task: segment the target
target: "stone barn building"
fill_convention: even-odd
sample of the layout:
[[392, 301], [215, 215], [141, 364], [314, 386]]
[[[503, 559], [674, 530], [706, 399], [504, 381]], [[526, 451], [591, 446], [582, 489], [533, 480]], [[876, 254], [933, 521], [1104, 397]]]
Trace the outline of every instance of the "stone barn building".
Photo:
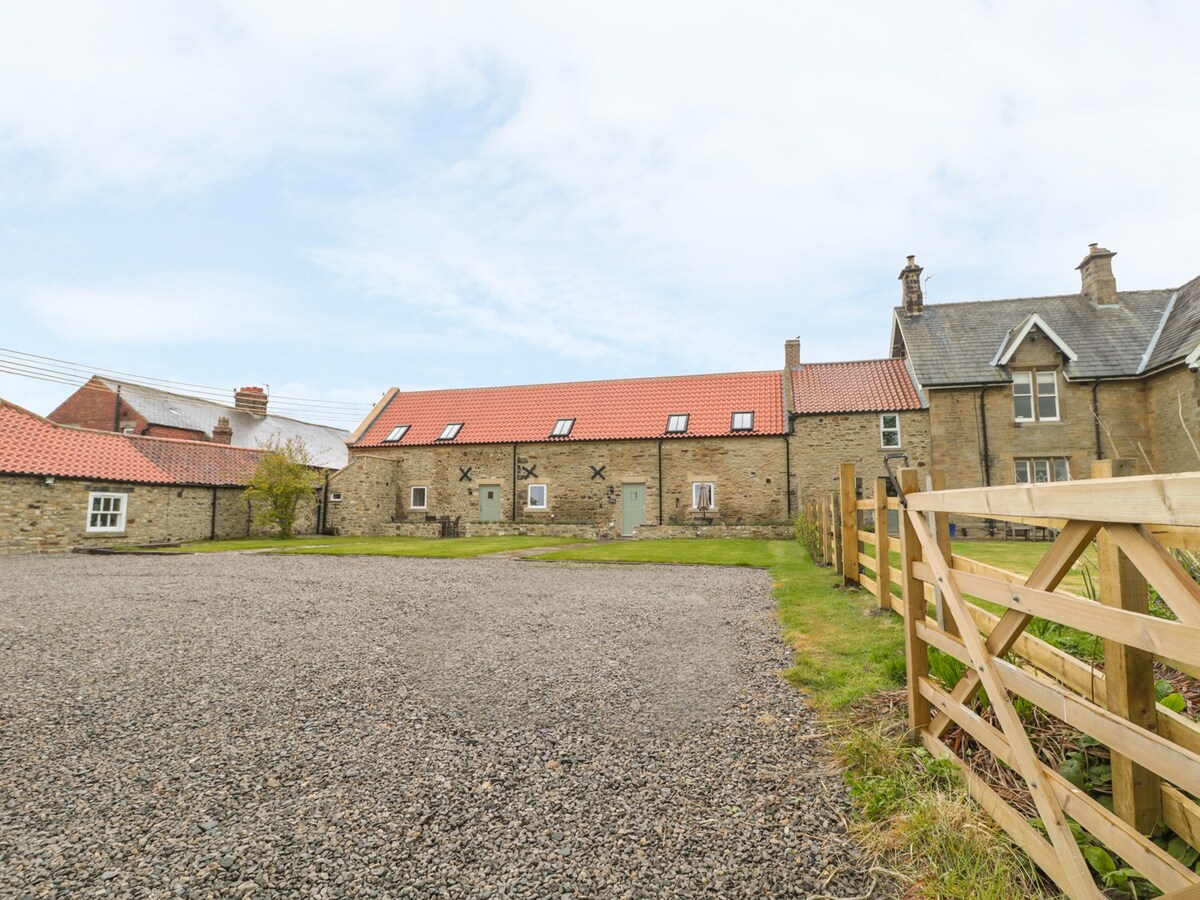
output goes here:
[[520, 530], [591, 535], [665, 537], [701, 534], [786, 536], [805, 495], [828, 492], [843, 460], [860, 460], [866, 475], [882, 474], [883, 453], [910, 448], [923, 464], [928, 440], [921, 397], [903, 360], [800, 365], [798, 341], [787, 341], [783, 370], [418, 392], [389, 391], [350, 439], [350, 465], [330, 478], [329, 526], [346, 534], [429, 534], [440, 530], [444, 519], [473, 534]]

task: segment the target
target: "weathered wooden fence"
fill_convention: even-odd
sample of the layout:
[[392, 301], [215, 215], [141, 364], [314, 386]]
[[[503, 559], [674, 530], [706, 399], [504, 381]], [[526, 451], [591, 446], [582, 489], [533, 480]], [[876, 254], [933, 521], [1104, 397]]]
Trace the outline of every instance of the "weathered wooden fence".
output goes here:
[[[1194, 675], [1200, 673], [1200, 589], [1168, 548], [1200, 549], [1200, 474], [1109, 478], [1127, 471], [1121, 461], [1102, 461], [1091, 480], [964, 490], [922, 490], [915, 468], [898, 472], [901, 499], [887, 497], [887, 479], [877, 481], [872, 498], [856, 499], [853, 467], [843, 466], [837, 505], [831, 497], [821, 504], [832, 521], [822, 524], [823, 551], [846, 580], [870, 589], [880, 605], [904, 616], [910, 734], [937, 756], [953, 760], [972, 795], [1070, 898], [1102, 898], [1067, 822], [1068, 816], [1174, 900], [1200, 900], [1200, 876], [1145, 837], [1160, 819], [1195, 849], [1200, 843], [1200, 725], [1156, 703], [1154, 659]], [[1011, 700], [1017, 695], [1109, 748], [1112, 758], [1113, 810], [1108, 810], [1040, 760]], [[1033, 572], [1026, 577], [951, 554], [948, 521], [949, 514], [1039, 525], [1059, 533]], [[1021, 776], [1047, 831], [1043, 836], [942, 741], [956, 725]], [[1103, 672], [1025, 632], [1035, 617], [1068, 626], [1104, 639], [1105, 667]], [[1099, 602], [1056, 588], [1093, 540], [1099, 551]], [[928, 677], [930, 646], [966, 665], [961, 680], [949, 691]], [[1149, 613], [1147, 582], [1174, 614], [1173, 621]], [[980, 717], [974, 701], [985, 689], [999, 727]], [[888, 508], [899, 510], [899, 537], [887, 535]], [[980, 598], [1005, 610], [999, 617], [967, 598]], [[869, 512], [872, 528], [858, 527]]]

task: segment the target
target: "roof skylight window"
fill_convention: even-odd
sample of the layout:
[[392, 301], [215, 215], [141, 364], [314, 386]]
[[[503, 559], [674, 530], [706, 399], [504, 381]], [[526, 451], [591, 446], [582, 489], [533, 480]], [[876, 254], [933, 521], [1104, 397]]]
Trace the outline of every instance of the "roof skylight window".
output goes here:
[[688, 429], [689, 418], [689, 414], [675, 414], [669, 416], [666, 428], [666, 433], [686, 433]]
[[743, 411], [732, 413], [731, 431], [751, 431], [754, 427], [754, 411]]
[[575, 418], [564, 418], [557, 421], [551, 433], [550, 437], [564, 437], [569, 436], [575, 422]]
[[440, 441], [448, 441], [456, 438], [464, 423], [451, 423], [446, 425], [438, 439]]
[[398, 425], [393, 428], [384, 440], [386, 442], [399, 442], [405, 435], [411, 426], [408, 425]]

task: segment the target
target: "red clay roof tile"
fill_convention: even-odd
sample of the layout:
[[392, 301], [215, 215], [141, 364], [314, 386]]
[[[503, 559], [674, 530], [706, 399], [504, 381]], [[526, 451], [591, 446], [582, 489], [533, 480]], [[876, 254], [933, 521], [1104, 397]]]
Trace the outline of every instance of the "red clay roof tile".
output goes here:
[[134, 436], [86, 430], [57, 425], [19, 407], [0, 400], [0, 473], [100, 479], [148, 484], [244, 485], [255, 467], [260, 451], [192, 441]]
[[[782, 374], [778, 371], [735, 373], [397, 393], [354, 446], [393, 446], [384, 440], [396, 425], [412, 426], [396, 446], [433, 445], [448, 423], [464, 423], [454, 443], [461, 444], [630, 439], [728, 436], [748, 433], [731, 430], [733, 412], [754, 412], [753, 436], [785, 434]], [[690, 417], [686, 434], [666, 435], [668, 416], [687, 413]], [[550, 438], [557, 420], [574, 417], [575, 424], [567, 438]]]
[[793, 403], [796, 412], [802, 414], [916, 410], [924, 405], [902, 358], [860, 361], [806, 364], [792, 371]]

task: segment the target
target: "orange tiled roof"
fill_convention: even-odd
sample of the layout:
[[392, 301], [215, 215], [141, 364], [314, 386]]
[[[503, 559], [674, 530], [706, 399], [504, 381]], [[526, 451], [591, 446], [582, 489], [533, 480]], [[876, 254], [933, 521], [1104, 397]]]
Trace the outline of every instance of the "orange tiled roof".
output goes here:
[[[536, 442], [551, 440], [601, 440], [784, 434], [786, 429], [781, 371], [718, 374], [397, 393], [357, 442], [355, 447], [392, 446], [384, 440], [396, 425], [411, 426], [397, 446], [434, 445], [447, 424], [464, 423], [453, 444]], [[688, 428], [686, 434], [667, 435], [666, 430], [669, 415], [688, 414]], [[733, 412], [754, 412], [752, 432], [732, 431]], [[550, 438], [558, 419], [576, 419], [567, 438]]]
[[0, 473], [45, 476], [89, 478], [149, 484], [245, 485], [261, 451], [193, 441], [131, 436], [61, 426], [0, 399]]
[[923, 408], [922, 400], [902, 358], [863, 361], [805, 364], [792, 371], [793, 403], [796, 412], [802, 414], [914, 410]]

